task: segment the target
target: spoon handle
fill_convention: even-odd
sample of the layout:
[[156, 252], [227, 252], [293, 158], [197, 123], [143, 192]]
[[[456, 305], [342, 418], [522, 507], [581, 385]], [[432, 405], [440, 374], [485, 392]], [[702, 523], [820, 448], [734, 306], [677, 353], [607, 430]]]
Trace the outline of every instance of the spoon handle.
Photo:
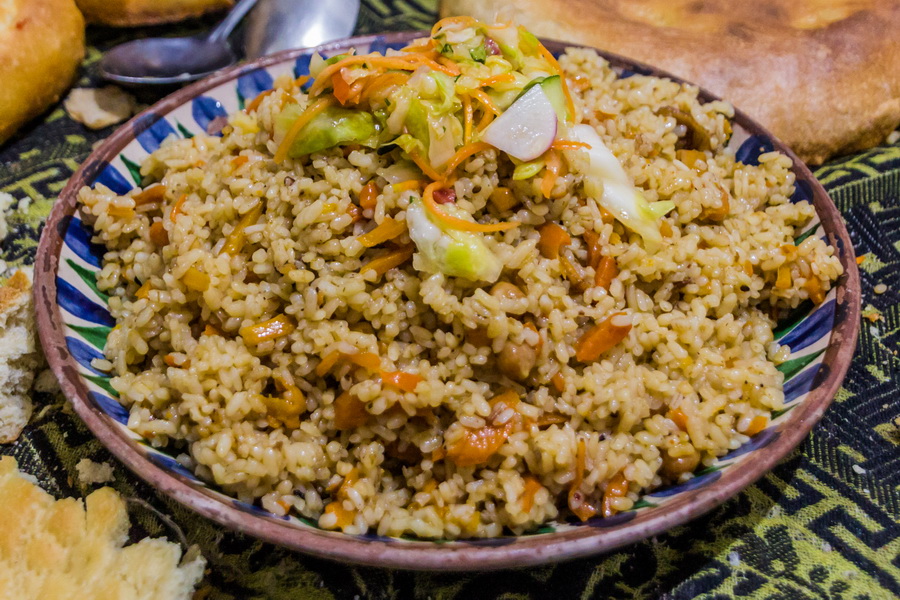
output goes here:
[[257, 2], [257, 0], [240, 0], [224, 19], [211, 31], [207, 38], [210, 41], [217, 42], [226, 38], [238, 24], [248, 12]]

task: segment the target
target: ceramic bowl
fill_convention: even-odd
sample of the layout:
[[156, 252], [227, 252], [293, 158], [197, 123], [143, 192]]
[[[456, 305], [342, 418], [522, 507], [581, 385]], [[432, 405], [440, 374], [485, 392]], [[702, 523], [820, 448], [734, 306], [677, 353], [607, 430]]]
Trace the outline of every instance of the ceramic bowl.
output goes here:
[[[47, 358], [73, 407], [101, 442], [136, 474], [161, 491], [209, 519], [264, 540], [323, 557], [385, 567], [450, 570], [486, 569], [532, 565], [607, 551], [677, 526], [715, 507], [766, 473], [807, 435], [834, 396], [850, 364], [858, 332], [860, 295], [859, 278], [852, 245], [837, 209], [807, 168], [782, 144], [738, 110], [730, 143], [742, 163], [755, 165], [760, 154], [777, 148], [793, 159], [797, 182], [794, 200], [812, 200], [818, 215], [798, 237], [821, 236], [835, 247], [846, 272], [821, 305], [813, 307], [807, 302], [780, 324], [775, 334], [792, 349], [790, 359], [779, 367], [785, 374], [786, 407], [774, 414], [770, 425], [741, 447], [724, 456], [686, 483], [650, 492], [629, 511], [607, 518], [593, 518], [585, 523], [566, 521], [549, 523], [531, 534], [478, 540], [436, 541], [349, 534], [322, 530], [308, 519], [277, 516], [228, 496], [181, 466], [170, 452], [154, 447], [126, 427], [128, 412], [117, 401], [107, 375], [92, 368], [91, 359], [102, 356], [107, 334], [114, 323], [95, 281], [104, 250], [91, 242], [92, 232], [79, 215], [75, 198], [81, 186], [101, 183], [120, 194], [141, 183], [137, 166], [170, 135], [182, 137], [218, 132], [226, 114], [238, 110], [268, 87], [279, 74], [307, 75], [311, 50], [294, 50], [230, 68], [171, 95], [131, 120], [99, 146], [70, 180], [48, 218], [37, 255], [35, 292], [40, 336]], [[328, 57], [355, 47], [361, 53], [402, 47], [421, 34], [414, 32], [356, 38], [323, 46], [318, 50]], [[623, 78], [638, 74], [670, 76], [655, 69], [601, 51]], [[567, 45], [549, 40], [545, 46], [559, 55]], [[705, 101], [716, 99], [711, 94], [700, 92]]]

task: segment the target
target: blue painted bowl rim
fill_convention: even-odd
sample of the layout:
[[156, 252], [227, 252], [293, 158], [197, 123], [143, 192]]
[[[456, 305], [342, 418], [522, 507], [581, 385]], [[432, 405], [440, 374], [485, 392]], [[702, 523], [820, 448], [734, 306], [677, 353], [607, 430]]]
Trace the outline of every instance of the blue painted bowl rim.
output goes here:
[[[851, 241], [838, 211], [819, 182], [791, 150], [737, 108], [733, 120], [752, 134], [771, 138], [776, 148], [791, 158], [797, 178], [810, 182], [812, 199], [830, 243], [837, 246], [845, 272], [837, 284], [836, 324], [823, 360], [830, 368], [827, 376], [781, 425], [773, 442], [755, 451], [754, 460], [741, 469], [730, 469], [709, 485], [683, 494], [660, 507], [642, 510], [633, 518], [604, 527], [584, 527], [534, 536], [523, 536], [501, 545], [462, 543], [407, 542], [397, 543], [375, 536], [369, 539], [314, 529], [299, 529], [286, 523], [250, 514], [189, 484], [183, 477], [151, 463], [87, 396], [87, 389], [66, 346], [62, 318], [57, 301], [56, 277], [64, 233], [76, 207], [77, 190], [96, 178], [103, 163], [112, 160], [135, 137], [134, 125], [154, 114], [162, 116], [203, 93], [254, 70], [286, 62], [317, 50], [327, 52], [382, 41], [395, 44], [428, 34], [420, 31], [350, 38], [314, 48], [289, 50], [248, 63], [231, 67], [173, 93], [129, 121], [98, 146], [70, 179], [53, 208], [42, 233], [36, 258], [34, 295], [40, 339], [50, 365], [77, 414], [106, 448], [130, 469], [156, 489], [198, 513], [230, 528], [270, 542], [325, 558], [382, 567], [447, 571], [499, 569], [541, 564], [606, 552], [663, 532], [708, 512], [761, 477], [802, 441], [830, 403], [845, 376], [855, 350], [860, 322], [860, 281]], [[596, 51], [614, 66], [683, 83], [681, 79], [659, 69], [602, 50]], [[583, 46], [546, 39], [545, 44], [552, 53]], [[700, 97], [704, 102], [720, 99], [701, 88]]]

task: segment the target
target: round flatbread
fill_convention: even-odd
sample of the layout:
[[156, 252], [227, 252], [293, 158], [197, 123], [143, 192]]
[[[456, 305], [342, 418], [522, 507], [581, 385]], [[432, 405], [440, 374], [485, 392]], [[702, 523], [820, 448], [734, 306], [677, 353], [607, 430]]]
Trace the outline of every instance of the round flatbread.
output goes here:
[[227, 8], [233, 4], [233, 0], [75, 0], [88, 22], [119, 27], [159, 24], [178, 21], [210, 12]]
[[4, 142], [24, 123], [40, 114], [59, 99], [62, 93], [71, 85], [84, 54], [84, 20], [72, 0], [0, 0], [0, 103], [0, 143]]
[[805, 161], [817, 164], [836, 154], [849, 153], [879, 144], [900, 122], [900, 3], [892, 0], [758, 0], [754, 2], [734, 2], [730, 0], [519, 0], [514, 3], [498, 0], [442, 0], [441, 16], [466, 14], [487, 22], [512, 19], [540, 36], [592, 46], [651, 64], [710, 90], [750, 114], [790, 146]]

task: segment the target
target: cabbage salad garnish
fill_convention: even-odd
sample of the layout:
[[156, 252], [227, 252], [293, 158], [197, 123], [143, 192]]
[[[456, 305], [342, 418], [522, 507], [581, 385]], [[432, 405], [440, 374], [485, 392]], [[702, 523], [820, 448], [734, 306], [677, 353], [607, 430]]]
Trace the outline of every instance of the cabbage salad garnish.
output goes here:
[[409, 236], [415, 246], [414, 268], [477, 281], [496, 282], [503, 268], [484, 237], [519, 225], [515, 220], [481, 224], [453, 202], [437, 202], [435, 196], [453, 185], [456, 169], [470, 156], [489, 150], [497, 151], [497, 161], [511, 161], [514, 180], [536, 179], [544, 196], [549, 198], [565, 158], [571, 170], [583, 175], [584, 192], [642, 238], [649, 252], [660, 245], [659, 218], [673, 208], [670, 202], [648, 203], [592, 128], [576, 124], [576, 109], [559, 63], [532, 33], [510, 24], [488, 25], [467, 17], [451, 17], [437, 22], [428, 38], [423, 38], [402, 49], [365, 55], [347, 54], [327, 58], [312, 56], [307, 104], [287, 103], [275, 119], [276, 161], [280, 162], [336, 147], [368, 147], [383, 153], [396, 153], [396, 164], [407, 164], [420, 174], [410, 191], [421, 193], [410, 202], [406, 217]]

